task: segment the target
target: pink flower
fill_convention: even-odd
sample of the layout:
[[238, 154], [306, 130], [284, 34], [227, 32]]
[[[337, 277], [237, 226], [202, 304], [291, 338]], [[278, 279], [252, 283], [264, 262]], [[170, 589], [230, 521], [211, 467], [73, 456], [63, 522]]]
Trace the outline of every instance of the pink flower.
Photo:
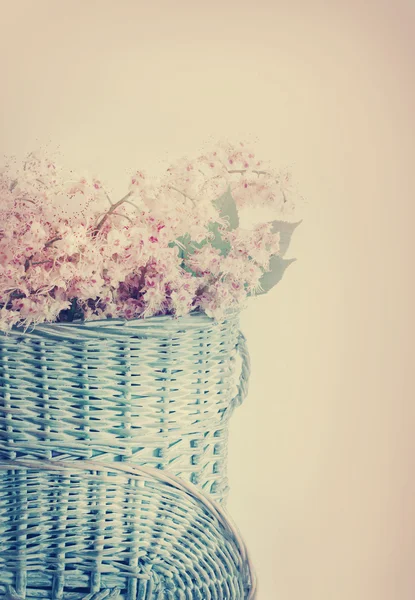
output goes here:
[[[118, 202], [108, 197], [99, 177], [80, 176], [59, 166], [54, 157], [30, 154], [22, 166], [12, 161], [0, 172], [0, 329], [5, 332], [14, 325], [27, 325], [57, 320], [73, 301], [86, 319], [122, 317], [133, 318], [163, 314], [184, 315], [193, 310], [201, 310], [216, 318], [221, 318], [230, 310], [242, 308], [248, 295], [258, 290], [263, 273], [269, 268], [270, 257], [279, 252], [279, 235], [272, 233], [272, 224], [262, 223], [249, 230], [240, 227], [227, 231], [227, 216], [220, 213], [216, 202], [229, 187], [237, 207], [271, 207], [286, 215], [292, 210], [297, 198], [289, 173], [272, 171], [243, 141], [235, 145], [224, 142], [192, 159], [185, 158], [175, 163], [158, 178], [149, 178], [140, 170], [131, 177], [128, 194]], [[219, 250], [212, 224], [220, 224], [223, 242], [229, 244], [230, 250]]]

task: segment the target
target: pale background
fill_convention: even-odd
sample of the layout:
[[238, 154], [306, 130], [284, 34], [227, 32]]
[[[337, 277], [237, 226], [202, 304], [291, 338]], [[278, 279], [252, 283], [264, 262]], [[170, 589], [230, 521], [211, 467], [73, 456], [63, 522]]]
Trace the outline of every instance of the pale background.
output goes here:
[[273, 293], [250, 306], [241, 322], [249, 341], [253, 367], [249, 399], [233, 417], [230, 454], [231, 499], [229, 507], [250, 548], [260, 581], [259, 600], [409, 600], [415, 597], [414, 476], [413, 311], [414, 205], [414, 29], [415, 5], [411, 2], [306, 1], [208, 2], [167, 2], [74, 0], [70, 2], [3, 0], [0, 4], [1, 152], [21, 152], [49, 139], [60, 144], [71, 164], [96, 170], [122, 190], [125, 169], [136, 166], [151, 170], [167, 151], [173, 158], [196, 152], [209, 136], [235, 139], [256, 134], [263, 158], [292, 163], [308, 205], [304, 222], [296, 232], [290, 254], [299, 258]]

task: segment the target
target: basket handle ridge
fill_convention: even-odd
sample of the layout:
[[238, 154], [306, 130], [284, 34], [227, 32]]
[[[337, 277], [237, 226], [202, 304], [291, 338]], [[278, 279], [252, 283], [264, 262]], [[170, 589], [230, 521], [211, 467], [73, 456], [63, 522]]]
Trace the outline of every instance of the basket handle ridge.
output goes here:
[[242, 360], [242, 364], [237, 394], [231, 401], [230, 412], [232, 412], [236, 407], [240, 406], [247, 396], [248, 394], [250, 372], [251, 370], [251, 364], [246, 337], [240, 330], [239, 332], [237, 347], [238, 351]]

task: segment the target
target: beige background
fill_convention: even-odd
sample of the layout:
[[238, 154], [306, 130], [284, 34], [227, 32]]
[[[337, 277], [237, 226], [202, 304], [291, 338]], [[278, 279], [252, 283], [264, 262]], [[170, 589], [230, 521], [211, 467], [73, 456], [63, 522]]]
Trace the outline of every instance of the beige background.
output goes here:
[[415, 597], [413, 348], [414, 168], [414, 2], [305, 1], [211, 2], [164, 2], [71, 0], [1, 1], [0, 71], [2, 76], [0, 150], [13, 153], [31, 149], [48, 139], [60, 143], [70, 163], [103, 173], [121, 192], [125, 169], [133, 166], [155, 169], [168, 150], [172, 158], [197, 151], [208, 136], [236, 138], [257, 134], [262, 155], [276, 163], [291, 161], [308, 205], [303, 225], [297, 230], [290, 253], [299, 259], [273, 293], [251, 305], [243, 317], [243, 328], [249, 340], [253, 369], [249, 401], [234, 414], [230, 452], [231, 510], [249, 545], [260, 579], [260, 600], [409, 600]]

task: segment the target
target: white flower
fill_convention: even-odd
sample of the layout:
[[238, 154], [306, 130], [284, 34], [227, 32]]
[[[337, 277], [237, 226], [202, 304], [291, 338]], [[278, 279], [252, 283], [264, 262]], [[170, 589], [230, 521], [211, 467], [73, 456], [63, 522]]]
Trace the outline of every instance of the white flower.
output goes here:
[[[130, 192], [119, 201], [108, 198], [102, 181], [98, 176], [80, 176], [59, 166], [56, 160], [43, 156], [30, 155], [20, 169], [12, 161], [0, 174], [0, 329], [6, 330], [16, 323], [27, 325], [58, 319], [61, 311], [76, 300], [76, 310], [86, 318], [134, 317], [167, 314], [183, 315], [196, 308], [215, 318], [222, 318], [228, 310], [244, 306], [248, 294], [258, 289], [263, 272], [268, 268], [270, 257], [279, 251], [279, 237], [265, 221], [262, 211], [277, 209], [286, 215], [297, 201], [288, 174], [274, 172], [243, 143], [233, 145], [225, 142], [193, 159], [185, 158], [177, 162], [157, 179], [138, 171], [130, 179]], [[234, 230], [227, 230], [226, 218], [219, 213], [216, 201], [229, 187], [238, 208], [252, 207], [258, 226], [245, 230], [241, 224]], [[223, 240], [229, 244], [230, 249], [217, 250], [211, 223], [220, 223]], [[185, 244], [179, 248], [181, 238]]]

